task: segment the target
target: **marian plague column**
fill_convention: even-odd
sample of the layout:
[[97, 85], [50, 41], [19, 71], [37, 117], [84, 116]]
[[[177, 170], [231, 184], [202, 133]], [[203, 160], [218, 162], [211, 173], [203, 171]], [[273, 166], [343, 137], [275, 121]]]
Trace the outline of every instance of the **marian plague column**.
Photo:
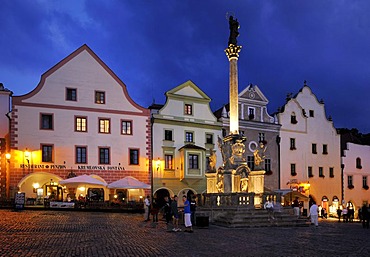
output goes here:
[[239, 52], [241, 51], [242, 46], [237, 46], [237, 38], [239, 34], [238, 30], [239, 28], [239, 23], [236, 18], [235, 21], [232, 15], [229, 19], [230, 34], [228, 43], [228, 47], [225, 50], [226, 55], [228, 58], [230, 64], [229, 73], [229, 90], [230, 122], [230, 134], [239, 134], [239, 125], [238, 104], [238, 71], [237, 64], [239, 56]]

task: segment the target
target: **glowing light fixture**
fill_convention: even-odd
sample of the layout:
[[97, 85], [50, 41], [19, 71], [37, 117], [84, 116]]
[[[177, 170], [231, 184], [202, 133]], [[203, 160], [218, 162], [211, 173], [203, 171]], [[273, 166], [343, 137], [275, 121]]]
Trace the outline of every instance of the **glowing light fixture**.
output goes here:
[[6, 153], [5, 156], [6, 159], [9, 163], [11, 156], [11, 154], [10, 153]]

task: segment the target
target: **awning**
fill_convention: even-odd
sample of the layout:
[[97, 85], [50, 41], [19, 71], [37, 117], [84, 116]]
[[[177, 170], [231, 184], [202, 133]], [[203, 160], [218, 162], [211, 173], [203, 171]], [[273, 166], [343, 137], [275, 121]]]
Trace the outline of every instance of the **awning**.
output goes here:
[[113, 189], [150, 189], [151, 187], [151, 186], [146, 184], [131, 176], [128, 176], [126, 177], [111, 183], [108, 186], [108, 188]]
[[283, 195], [283, 196], [285, 200], [290, 202], [294, 200], [297, 196], [299, 200], [304, 201], [309, 200], [309, 197], [306, 196], [297, 191], [290, 191], [292, 192], [288, 192], [284, 194]]
[[64, 185], [95, 185], [106, 186], [107, 184], [107, 183], [98, 179], [97, 179], [90, 175], [85, 175], [87, 174], [79, 176], [74, 177], [59, 181], [59, 184]]

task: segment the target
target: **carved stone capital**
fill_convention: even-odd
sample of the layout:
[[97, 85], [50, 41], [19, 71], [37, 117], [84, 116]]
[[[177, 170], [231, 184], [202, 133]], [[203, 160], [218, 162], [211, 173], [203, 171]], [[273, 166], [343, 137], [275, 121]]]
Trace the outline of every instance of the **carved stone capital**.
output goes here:
[[239, 57], [239, 53], [241, 50], [242, 46], [241, 46], [230, 44], [225, 50], [226, 55], [228, 58], [230, 62], [232, 59], [236, 59], [236, 61]]

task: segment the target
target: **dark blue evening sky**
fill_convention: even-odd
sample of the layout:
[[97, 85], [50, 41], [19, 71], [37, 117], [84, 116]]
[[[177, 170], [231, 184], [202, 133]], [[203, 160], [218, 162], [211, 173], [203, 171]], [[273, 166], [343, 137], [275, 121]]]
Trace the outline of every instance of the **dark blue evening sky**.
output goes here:
[[65, 0], [61, 1], [43, 0], [0, 0], [0, 32], [0, 81], [16, 95], [26, 94], [35, 88], [42, 74], [82, 45], [87, 44], [120, 78], [126, 85], [130, 96], [139, 104], [147, 108], [152, 102], [165, 103], [164, 93], [190, 79], [212, 99], [211, 106], [214, 111], [228, 102], [228, 61], [224, 51], [227, 46], [229, 31], [226, 12], [234, 12], [240, 23], [238, 44], [243, 46], [238, 63], [239, 75], [239, 92], [250, 83], [257, 84], [269, 100], [268, 110], [271, 114], [284, 104], [287, 93], [298, 93], [305, 80], [319, 100], [324, 100], [328, 117], [332, 116], [335, 127], [357, 128], [364, 133], [370, 133], [369, 113], [370, 109], [369, 88], [370, 76], [370, 2], [366, 0], [280, 0], [183, 0], [179, 1], [119, 0]]

